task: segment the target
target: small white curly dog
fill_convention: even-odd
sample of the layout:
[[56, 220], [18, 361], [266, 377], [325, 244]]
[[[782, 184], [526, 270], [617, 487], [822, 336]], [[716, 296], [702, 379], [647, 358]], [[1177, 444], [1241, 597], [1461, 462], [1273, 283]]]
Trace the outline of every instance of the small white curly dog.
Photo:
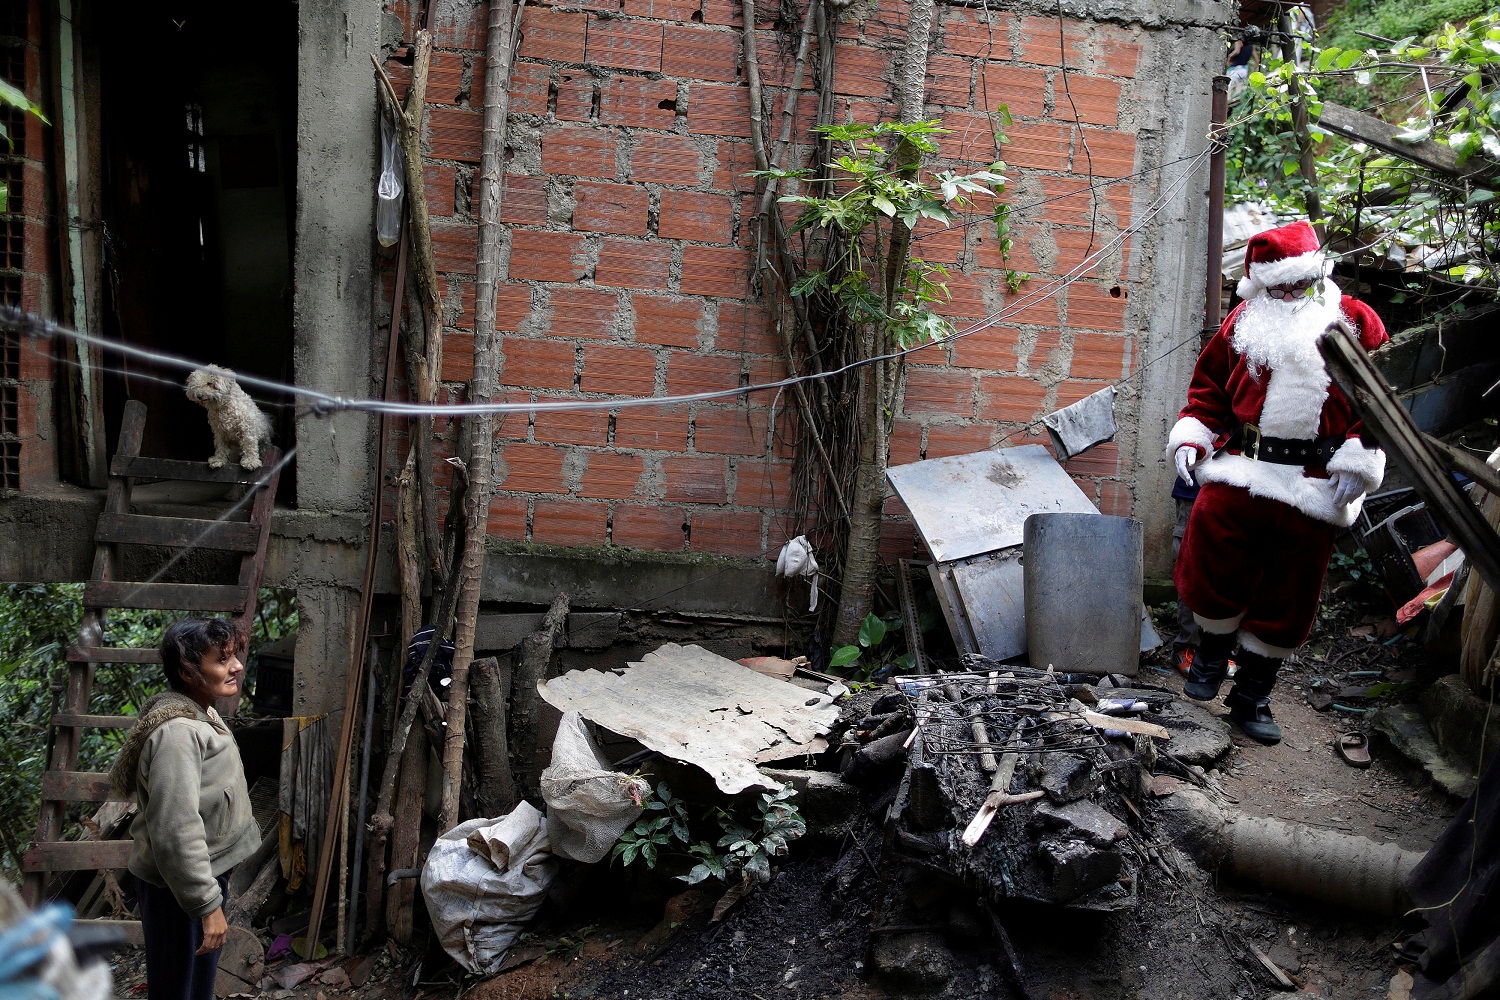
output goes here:
[[218, 366], [210, 365], [191, 372], [186, 381], [186, 396], [206, 408], [215, 448], [207, 464], [212, 468], [222, 468], [231, 457], [233, 451], [238, 451], [240, 467], [249, 470], [260, 468], [262, 447], [270, 444], [272, 436], [271, 420], [237, 384], [233, 371]]

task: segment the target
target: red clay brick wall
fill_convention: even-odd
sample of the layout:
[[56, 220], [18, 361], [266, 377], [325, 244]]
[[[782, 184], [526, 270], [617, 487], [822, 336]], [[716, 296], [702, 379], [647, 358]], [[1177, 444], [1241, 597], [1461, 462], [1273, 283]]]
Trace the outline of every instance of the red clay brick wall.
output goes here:
[[[503, 221], [509, 224], [497, 310], [507, 399], [539, 401], [687, 393], [768, 381], [785, 373], [770, 313], [750, 293], [752, 183], [747, 89], [742, 82], [739, 0], [617, 0], [548, 4], [528, 3], [514, 76]], [[980, 11], [941, 2], [929, 78], [930, 112], [950, 130], [935, 168], [976, 169], [997, 158], [991, 112], [1005, 102], [1015, 118], [998, 156], [1007, 162], [1016, 232], [1011, 267], [1033, 273], [1031, 288], [1070, 269], [1130, 223], [1131, 183], [1070, 195], [1091, 182], [1127, 177], [1136, 169], [1132, 90], [1142, 47], [1140, 29]], [[504, 423], [491, 531], [499, 536], [560, 544], [614, 544], [661, 550], [772, 556], [785, 534], [777, 516], [790, 495], [790, 457], [769, 434], [771, 393], [735, 402], [583, 413], [512, 414]], [[914, 355], [890, 450], [893, 464], [1045, 439], [1024, 430], [1029, 422], [1128, 374], [1135, 361], [1125, 326], [1124, 254], [1116, 250], [1090, 277], [976, 335]], [[438, 16], [427, 132], [427, 194], [438, 264], [447, 285], [450, 323], [442, 377], [456, 383], [469, 378], [476, 241], [473, 178], [479, 156], [485, 33], [482, 4], [466, 19], [447, 18]], [[881, 0], [854, 5], [840, 23], [836, 80], [838, 115], [857, 120], [892, 119], [891, 53], [905, 38], [904, 0]], [[951, 267], [951, 300], [940, 308], [960, 329], [1016, 300], [1008, 292], [991, 225], [949, 231], [919, 230], [918, 254]], [[1128, 513], [1133, 502], [1112, 443], [1071, 462], [1068, 469], [1105, 512]], [[760, 27], [763, 74], [778, 131], [792, 45], [769, 21]], [[910, 552], [913, 533], [893, 500], [887, 553]], [[805, 136], [810, 99], [801, 102], [799, 135]]]
[[[0, 301], [45, 315], [50, 312], [45, 301], [54, 264], [53, 234], [47, 225], [49, 176], [46, 167], [51, 131], [35, 117], [6, 107], [0, 115], [15, 147], [0, 141], [0, 177], [10, 190], [7, 211], [0, 215]], [[7, 334], [0, 338], [0, 491], [29, 489], [58, 480], [52, 408], [54, 368], [49, 342]], [[49, 87], [42, 72], [42, 49], [46, 38], [44, 5], [38, 0], [6, 4], [0, 18], [0, 76], [46, 106]]]

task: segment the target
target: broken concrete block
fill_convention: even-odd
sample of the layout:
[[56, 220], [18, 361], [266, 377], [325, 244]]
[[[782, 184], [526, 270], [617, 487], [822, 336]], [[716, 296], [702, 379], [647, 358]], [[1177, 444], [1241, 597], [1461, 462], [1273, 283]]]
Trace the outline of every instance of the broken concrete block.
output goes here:
[[1118, 880], [1123, 871], [1123, 860], [1116, 851], [1097, 848], [1076, 839], [1055, 838], [1042, 841], [1037, 849], [1050, 879], [1056, 902], [1065, 903]]
[[875, 974], [891, 989], [907, 993], [925, 994], [940, 991], [954, 976], [954, 957], [940, 935], [932, 932], [883, 935], [877, 938], [871, 951]]
[[1098, 847], [1108, 847], [1127, 836], [1129, 831], [1126, 825], [1094, 802], [1085, 799], [1061, 805], [1056, 805], [1048, 801], [1041, 802], [1033, 815], [1033, 822], [1046, 829], [1059, 830], [1071, 837], [1075, 837]]
[[763, 772], [777, 781], [791, 785], [797, 792], [795, 802], [806, 824], [809, 835], [842, 839], [851, 831], [859, 812], [860, 802], [860, 791], [831, 772], [762, 768]]
[[1053, 802], [1060, 804], [1074, 801], [1090, 794], [1098, 788], [1100, 783], [1092, 764], [1087, 758], [1071, 753], [1047, 754], [1042, 766], [1040, 786]]

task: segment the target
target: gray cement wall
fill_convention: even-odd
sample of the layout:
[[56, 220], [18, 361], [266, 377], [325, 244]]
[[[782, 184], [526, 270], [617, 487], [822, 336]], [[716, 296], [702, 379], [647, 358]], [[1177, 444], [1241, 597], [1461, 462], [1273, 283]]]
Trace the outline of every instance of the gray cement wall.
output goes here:
[[[1192, 172], [1153, 225], [1136, 235], [1127, 279], [1134, 290], [1129, 316], [1136, 335], [1132, 372], [1140, 373], [1122, 388], [1122, 468], [1134, 469], [1135, 514], [1144, 524], [1146, 577], [1171, 577], [1173, 508], [1170, 494], [1175, 473], [1164, 457], [1168, 433], [1185, 401], [1186, 387], [1198, 354], [1206, 275], [1208, 166], [1205, 160], [1163, 168], [1153, 185], [1137, 186], [1132, 217], [1141, 218], [1155, 200], [1188, 172]], [[1181, 20], [1178, 26], [1151, 33], [1141, 62], [1161, 84], [1152, 102], [1141, 110], [1138, 141], [1151, 151], [1155, 166], [1194, 155], [1207, 146], [1212, 78], [1223, 70], [1223, 46], [1217, 28], [1233, 15], [1227, 3], [1185, 1], [1159, 5]]]
[[[375, 286], [373, 226], [374, 186], [379, 167], [378, 129], [369, 55], [379, 52], [383, 16], [380, 4], [350, 0], [301, 0], [299, 11], [297, 155], [294, 284], [295, 379], [297, 383], [337, 395], [370, 396], [373, 391], [371, 343]], [[357, 624], [362, 569], [356, 569], [373, 499], [374, 421], [364, 414], [342, 412], [327, 416], [301, 415], [297, 427], [298, 508], [345, 519], [316, 561], [335, 572], [297, 587], [302, 622], [297, 649], [298, 672], [293, 711], [303, 714], [332, 710], [343, 703], [343, 681]]]

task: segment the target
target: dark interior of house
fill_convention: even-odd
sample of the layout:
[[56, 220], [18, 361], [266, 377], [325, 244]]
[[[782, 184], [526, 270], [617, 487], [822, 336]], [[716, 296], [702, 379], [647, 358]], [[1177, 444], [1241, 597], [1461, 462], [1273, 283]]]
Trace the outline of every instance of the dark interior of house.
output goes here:
[[[103, 215], [104, 330], [107, 336], [130, 344], [283, 382], [292, 382], [292, 278], [296, 105], [296, 4], [285, 0], [256, 6], [251, 22], [237, 6], [178, 2], [142, 4], [90, 3], [83, 12], [84, 57], [96, 65], [100, 96], [99, 169]], [[187, 372], [168, 376], [131, 359], [107, 358], [104, 399], [108, 440], [115, 440], [125, 399], [139, 399], [149, 407], [144, 453], [179, 459], [205, 459], [213, 447], [204, 410], [186, 398], [180, 385]], [[294, 421], [289, 399], [249, 390], [272, 417], [277, 445], [284, 450], [293, 444]], [[294, 466], [281, 475], [281, 499], [295, 497]]]

